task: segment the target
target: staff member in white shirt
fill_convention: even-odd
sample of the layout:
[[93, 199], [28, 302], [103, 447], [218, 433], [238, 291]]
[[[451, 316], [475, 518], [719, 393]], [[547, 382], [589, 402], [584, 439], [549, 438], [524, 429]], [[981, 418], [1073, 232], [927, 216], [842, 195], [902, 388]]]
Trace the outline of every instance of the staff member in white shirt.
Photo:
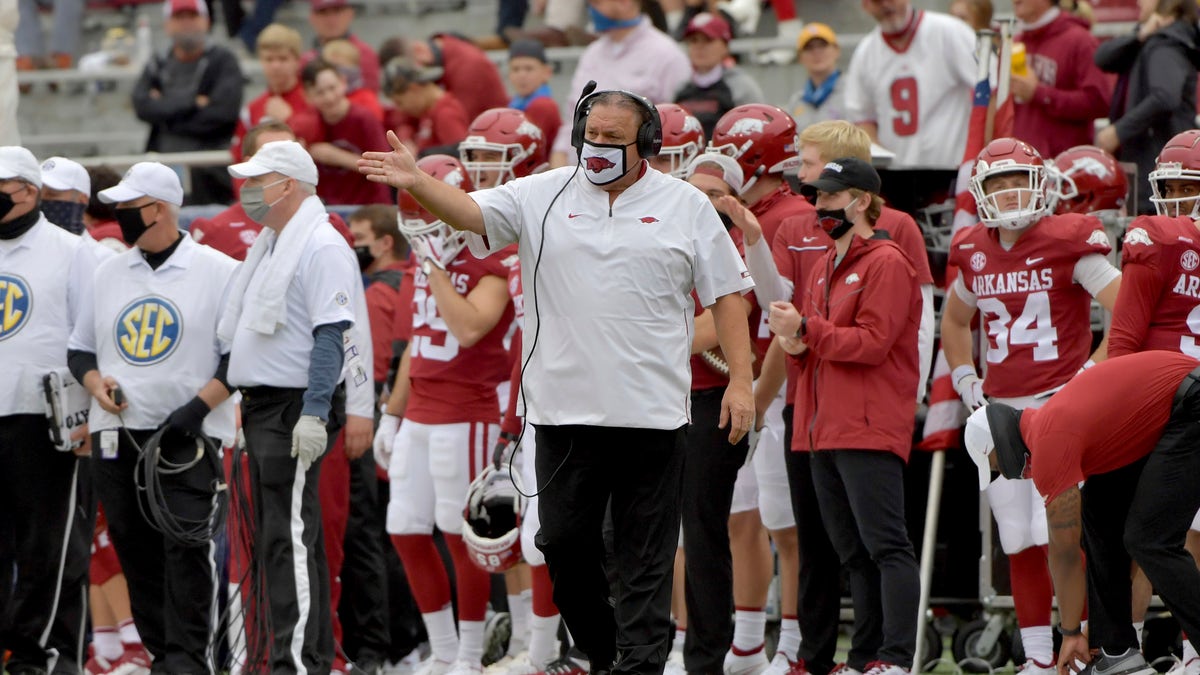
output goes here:
[[[345, 419], [345, 396], [339, 384], [344, 369], [343, 336], [356, 322], [356, 306], [363, 292], [359, 268], [352, 250], [328, 222], [328, 214], [315, 193], [318, 171], [309, 154], [294, 140], [265, 143], [249, 161], [228, 168], [233, 177], [246, 179], [239, 198], [248, 216], [264, 226], [234, 281], [218, 334], [232, 340], [229, 381], [243, 392], [242, 417], [256, 514], [255, 557], [265, 565], [272, 626], [270, 667], [273, 672], [329, 672], [334, 654], [330, 617], [330, 592], [317, 491], [322, 456], [332, 445]], [[365, 314], [357, 319], [366, 326]]]
[[[180, 233], [177, 220], [184, 193], [177, 174], [164, 164], [144, 162], [133, 165], [119, 184], [98, 193], [99, 200], [116, 204], [115, 215], [129, 250], [107, 259], [96, 269], [95, 286], [102, 288], [72, 333], [68, 360], [73, 374], [94, 396], [88, 424], [94, 453], [93, 470], [96, 492], [105, 508], [111, 537], [128, 582], [134, 621], [156, 668], [173, 673], [213, 672], [210, 650], [217, 599], [215, 547], [211, 539], [213, 507], [223, 475], [216, 439], [226, 446], [234, 440], [234, 408], [226, 378], [229, 347], [215, 336], [227, 289], [237, 261]], [[152, 437], [165, 426], [157, 446], [163, 456], [159, 471], [163, 501], [171, 515], [204, 531], [184, 541], [157, 528], [138, 501], [146, 499], [147, 465], [138, 463], [140, 454], [151, 451]], [[203, 456], [198, 456], [198, 442], [207, 444]], [[184, 471], [165, 470], [191, 464]], [[118, 387], [123, 400], [113, 400]]]
[[[0, 493], [0, 604], [5, 616], [0, 621], [0, 644], [12, 652], [7, 663], [8, 672], [45, 672], [54, 668], [56, 659], [46, 649], [51, 624], [56, 618], [55, 603], [64, 591], [65, 535], [74, 526], [79, 465], [73, 452], [58, 452], [51, 443], [42, 385], [43, 377], [53, 371], [66, 369], [67, 339], [90, 301], [95, 259], [81, 238], [53, 225], [41, 214], [39, 192], [43, 183], [37, 159], [25, 147], [0, 146], [0, 383], [0, 475], [5, 483]], [[61, 618], [82, 626], [84, 602], [63, 603], [63, 610], [75, 615]], [[13, 573], [20, 582], [12, 584]]]
[[[590, 659], [591, 672], [661, 673], [669, 650], [671, 573], [680, 520], [680, 486], [689, 398], [693, 287], [703, 305], [713, 310], [719, 342], [730, 363], [730, 383], [721, 405], [721, 421], [734, 444], [747, 432], [753, 418], [749, 338], [741, 294], [753, 285], [715, 210], [701, 191], [650, 168], [644, 159], [658, 155], [662, 128], [655, 107], [643, 97], [621, 91], [585, 92], [574, 121], [573, 142], [582, 164], [527, 177], [468, 195], [421, 172], [395, 135], [388, 133], [393, 153], [364, 153], [358, 167], [369, 179], [405, 189], [448, 225], [472, 232], [474, 252], [493, 252], [517, 241], [526, 296], [523, 395], [526, 418], [536, 427], [540, 528], [536, 544], [544, 552], [554, 583], [554, 598], [577, 644]], [[613, 563], [618, 581], [615, 613], [603, 565], [602, 521], [610, 498], [615, 541]]]

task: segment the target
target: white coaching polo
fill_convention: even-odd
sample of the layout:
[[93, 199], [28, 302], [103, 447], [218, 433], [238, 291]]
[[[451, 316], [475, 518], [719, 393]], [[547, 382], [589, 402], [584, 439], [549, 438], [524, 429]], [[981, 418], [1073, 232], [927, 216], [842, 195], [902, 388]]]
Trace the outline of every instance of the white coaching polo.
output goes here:
[[536, 340], [536, 352], [525, 371], [524, 389], [529, 421], [536, 424], [578, 424], [672, 430], [689, 422], [690, 354], [694, 311], [690, 293], [694, 286], [703, 306], [711, 306], [718, 297], [751, 289], [754, 284], [709, 199], [692, 185], [651, 170], [618, 197], [610, 210], [608, 193], [592, 184], [574, 167], [565, 167], [470, 194], [482, 209], [488, 241], [474, 234], [468, 239], [475, 254], [498, 250], [516, 241], [522, 269], [525, 313], [524, 359]]
[[[352, 250], [334, 228], [323, 223], [315, 227], [300, 253], [301, 258], [286, 292], [286, 319], [284, 325], [269, 335], [253, 331], [248, 326], [250, 308], [244, 308], [239, 318], [232, 345], [228, 379], [232, 386], [268, 386], [286, 388], [307, 388], [309, 367], [314, 340], [312, 332], [316, 326], [344, 321], [355, 323], [354, 296], [356, 286], [361, 288], [361, 279]], [[264, 280], [270, 252], [251, 277], [245, 293], [247, 299], [255, 297]], [[326, 216], [322, 208], [320, 217]]]
[[[189, 402], [214, 376], [222, 353], [228, 351], [215, 334], [237, 261], [214, 249], [196, 243], [185, 234], [176, 249], [162, 265], [152, 270], [139, 249], [133, 248], [102, 262], [95, 272], [95, 285], [104, 292], [95, 294], [93, 310], [87, 310], [71, 336], [70, 348], [96, 353], [100, 374], [116, 379], [129, 405], [120, 417], [107, 412], [94, 401], [89, 415], [89, 430], [95, 432], [113, 428], [152, 429], [159, 427], [175, 409]], [[228, 399], [207, 415], [203, 427], [205, 434], [229, 444], [235, 436], [233, 399]]]
[[38, 223], [16, 240], [0, 241], [0, 383], [0, 416], [19, 414], [44, 414], [46, 408], [41, 379], [50, 371], [66, 367], [68, 337], [92, 298], [92, 278], [97, 259], [82, 239], [52, 224], [42, 215]]

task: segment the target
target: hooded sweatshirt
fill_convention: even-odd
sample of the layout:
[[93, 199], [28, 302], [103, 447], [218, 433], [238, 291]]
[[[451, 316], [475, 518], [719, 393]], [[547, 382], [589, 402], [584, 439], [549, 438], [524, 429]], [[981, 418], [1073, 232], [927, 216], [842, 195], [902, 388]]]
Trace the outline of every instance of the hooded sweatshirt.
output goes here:
[[1095, 55], [1096, 63], [1105, 71], [1120, 74], [1110, 113], [1121, 145], [1117, 154], [1119, 159], [1136, 163], [1138, 167], [1138, 214], [1154, 214], [1148, 175], [1154, 169], [1156, 156], [1165, 143], [1176, 134], [1195, 127], [1197, 71], [1200, 66], [1200, 35], [1196, 27], [1184, 21], [1176, 21], [1150, 35], [1143, 44], [1134, 34], [1110, 40], [1098, 48]]
[[1025, 44], [1027, 68], [1040, 81], [1032, 99], [1015, 106], [1014, 136], [1031, 144], [1045, 157], [1052, 157], [1072, 146], [1092, 143], [1094, 120], [1107, 114], [1112, 83], [1094, 63], [1097, 41], [1083, 20], [1071, 14], [1052, 9], [1051, 15], [1023, 29], [1014, 39]]

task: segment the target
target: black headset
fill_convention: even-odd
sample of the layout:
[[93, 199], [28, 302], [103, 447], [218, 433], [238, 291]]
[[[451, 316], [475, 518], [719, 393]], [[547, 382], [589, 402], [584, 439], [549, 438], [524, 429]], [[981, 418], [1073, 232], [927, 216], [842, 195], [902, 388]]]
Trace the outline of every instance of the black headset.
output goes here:
[[596, 91], [596, 81], [590, 81], [585, 87], [575, 109], [571, 137], [571, 144], [578, 154], [582, 152], [584, 141], [586, 120], [597, 97], [614, 92], [625, 96], [634, 102], [649, 114], [649, 119], [640, 124], [636, 137], [636, 146], [639, 157], [647, 159], [657, 156], [661, 150], [663, 137], [661, 119], [657, 109], [646, 97], [624, 90], [608, 90]]

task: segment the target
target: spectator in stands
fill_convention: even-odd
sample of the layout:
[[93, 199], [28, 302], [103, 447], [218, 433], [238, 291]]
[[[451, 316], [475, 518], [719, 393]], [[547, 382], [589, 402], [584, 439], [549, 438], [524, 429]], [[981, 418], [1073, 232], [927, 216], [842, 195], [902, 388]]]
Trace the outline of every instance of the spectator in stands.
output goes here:
[[[192, 221], [189, 231], [196, 241], [212, 247], [237, 260], [245, 260], [246, 255], [262, 228], [261, 224], [249, 218], [240, 202], [235, 200], [230, 207], [211, 218], [198, 218]], [[262, 122], [248, 131], [243, 140], [244, 157], [248, 159], [265, 143], [275, 141], [296, 140], [295, 134], [285, 122], [271, 119]]]
[[380, 85], [380, 61], [374, 50], [350, 31], [355, 15], [355, 10], [347, 0], [312, 0], [309, 22], [315, 33], [315, 48], [306, 53], [303, 58], [304, 63], [317, 57], [317, 49], [334, 39], [346, 39], [353, 43], [360, 53], [360, 66], [363, 82], [363, 86], [373, 91], [378, 90]]
[[1014, 135], [1030, 144], [1044, 156], [1053, 156], [1071, 147], [1092, 143], [1094, 119], [1107, 115], [1110, 83], [1094, 62], [1094, 54], [1098, 43], [1083, 20], [1058, 8], [1055, 0], [1013, 0], [1014, 12], [1018, 20], [1018, 31], [1014, 40], [1024, 45], [1026, 66], [1023, 72], [1012, 72], [1011, 89], [1015, 102]]
[[121, 236], [120, 228], [115, 218], [114, 207], [99, 200], [97, 193], [120, 183], [120, 174], [106, 164], [87, 168], [91, 189], [91, 194], [83, 215], [83, 221], [88, 234], [99, 243], [119, 253], [128, 249]]
[[732, 37], [732, 31], [726, 20], [717, 13], [699, 13], [690, 20], [684, 32], [684, 39], [693, 71], [690, 80], [684, 83], [675, 95], [675, 101], [700, 121], [706, 137], [710, 137], [719, 119], [730, 110], [744, 104], [765, 102], [765, 97], [757, 82], [748, 74], [733, 64], [728, 44]]
[[1116, 155], [1120, 160], [1136, 162], [1138, 168], [1138, 214], [1154, 214], [1148, 175], [1155, 167], [1155, 158], [1164, 143], [1175, 135], [1196, 126], [1196, 99], [1197, 69], [1200, 65], [1200, 35], [1197, 30], [1197, 6], [1192, 0], [1143, 0], [1136, 34], [1111, 39], [1100, 46], [1095, 53], [1096, 63], [1107, 72], [1120, 74], [1108, 118], [1114, 123], [1097, 134], [1096, 145]]
[[[600, 89], [623, 89], [646, 97], [653, 103], [673, 101], [678, 90], [689, 79], [692, 69], [690, 63], [673, 40], [651, 24], [637, 0], [587, 0], [593, 25], [600, 37], [585, 49], [572, 76], [568, 106], [563, 109], [565, 118], [572, 119], [579, 94], [589, 81], [595, 81]], [[560, 167], [576, 160], [570, 139], [572, 125], [566, 124], [561, 127], [552, 146], [551, 167]]]
[[385, 72], [387, 93], [406, 123], [402, 128], [405, 133], [397, 133], [401, 138], [423, 156], [430, 154], [446, 154], [457, 155], [456, 145], [466, 137], [469, 119], [462, 104], [453, 93], [447, 91], [438, 83], [442, 78], [442, 68], [421, 66], [406, 57], [397, 57], [388, 63]]
[[17, 0], [0, 0], [0, 146], [10, 145], [15, 146], [20, 145], [20, 136], [17, 126], [17, 115], [18, 89], [16, 77], [16, 61], [17, 53], [14, 46], [14, 35], [19, 19]]
[[562, 120], [557, 104], [553, 99], [549, 84], [553, 69], [547, 61], [544, 46], [539, 42], [532, 40], [522, 40], [512, 43], [509, 49], [508, 62], [508, 80], [515, 94], [507, 106], [524, 112], [527, 118], [542, 129], [544, 142], [549, 143], [557, 136]]
[[83, 215], [92, 193], [89, 175], [83, 166], [71, 160], [57, 156], [46, 159], [42, 165], [41, 211], [50, 222], [74, 234], [82, 234], [85, 230]]
[[840, 48], [835, 32], [825, 24], [813, 22], [804, 26], [797, 41], [798, 59], [808, 76], [802, 91], [794, 93], [787, 107], [796, 120], [797, 127], [802, 130], [817, 122], [844, 119], [848, 116], [845, 104], [845, 81], [839, 68]]
[[409, 40], [402, 38], [394, 38], [389, 42], [396, 55], [406, 57], [416, 65], [425, 68], [439, 68], [441, 73], [437, 81], [440, 86], [457, 98], [464, 108], [468, 121], [488, 109], [506, 106], [507, 96], [499, 71], [485, 53], [472, 43], [450, 34], [441, 33], [432, 35], [428, 40]]
[[357, 205], [393, 202], [390, 192], [385, 186], [368, 181], [357, 172], [357, 160], [363, 151], [383, 151], [387, 146], [384, 130], [381, 123], [370, 110], [353, 103], [347, 96], [347, 82], [337, 67], [321, 59], [307, 63], [302, 70], [301, 80], [312, 111], [304, 113], [316, 119], [302, 121], [296, 134], [307, 143], [307, 147], [318, 167], [317, 195], [328, 204]]
[[[81, 37], [85, 0], [19, 0], [20, 19], [15, 35], [18, 54], [17, 65], [18, 70], [33, 70], [39, 68], [65, 69], [72, 67]], [[40, 9], [48, 4], [52, 6], [53, 24], [50, 45], [51, 52], [47, 58], [40, 13]]]
[[863, 7], [879, 24], [857, 46], [846, 74], [846, 104], [848, 119], [867, 130], [873, 141], [896, 154], [891, 165], [896, 168], [915, 167], [957, 169], [962, 160], [976, 75], [974, 32], [960, 21], [945, 14], [913, 9], [910, 0], [863, 0]]
[[975, 31], [985, 30], [991, 28], [994, 10], [991, 0], [952, 0], [948, 10], [949, 14], [962, 20]]
[[536, 0], [533, 9], [535, 14], [540, 14], [543, 18], [542, 26], [529, 30], [509, 29], [501, 36], [510, 43], [525, 39], [533, 39], [548, 47], [581, 46], [588, 44], [596, 38], [587, 31], [586, 0]]
[[235, 132], [233, 155], [236, 161], [243, 161], [242, 146], [243, 138], [249, 129], [268, 119], [290, 123], [295, 114], [310, 109], [299, 79], [299, 73], [302, 42], [300, 34], [295, 30], [282, 24], [270, 24], [257, 37], [256, 52], [267, 86], [266, 91], [242, 108]]
[[379, 99], [378, 90], [366, 88], [363, 82], [360, 64], [360, 54], [355, 46], [347, 40], [340, 39], [327, 42], [321, 51], [321, 59], [335, 66], [345, 79], [347, 84], [347, 98], [357, 106], [369, 110], [382, 124], [384, 117], [383, 107]]
[[[237, 57], [224, 47], [210, 43], [207, 33], [211, 25], [207, 8], [202, 0], [167, 0], [165, 7], [168, 16], [164, 25], [172, 47], [164, 54], [156, 55], [145, 67], [132, 93], [133, 106], [139, 119], [151, 125], [146, 151], [171, 152], [226, 149], [235, 129], [242, 100], [243, 79]], [[191, 192], [190, 204], [228, 203], [232, 198], [231, 183], [223, 167], [194, 167], [190, 170]]]

